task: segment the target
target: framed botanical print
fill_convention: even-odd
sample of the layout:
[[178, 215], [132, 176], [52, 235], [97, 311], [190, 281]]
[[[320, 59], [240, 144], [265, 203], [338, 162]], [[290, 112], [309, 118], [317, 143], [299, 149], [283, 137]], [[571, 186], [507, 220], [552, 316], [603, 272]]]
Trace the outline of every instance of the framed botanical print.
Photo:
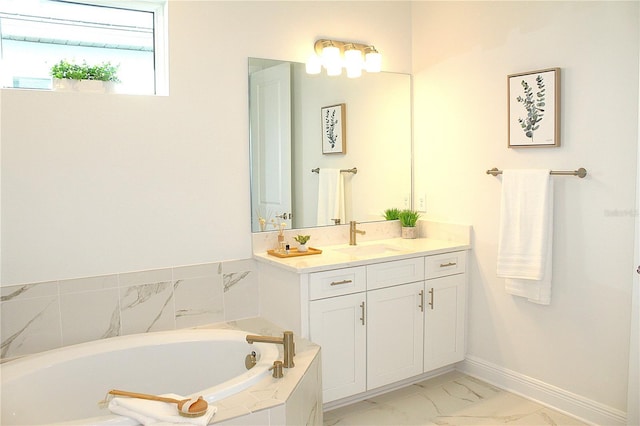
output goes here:
[[321, 109], [322, 131], [322, 154], [328, 154], [339, 153], [346, 154], [346, 140], [345, 136], [346, 122], [346, 104], [343, 103], [335, 105], [323, 107]]
[[545, 69], [509, 75], [507, 78], [508, 82], [508, 147], [560, 147], [560, 68]]

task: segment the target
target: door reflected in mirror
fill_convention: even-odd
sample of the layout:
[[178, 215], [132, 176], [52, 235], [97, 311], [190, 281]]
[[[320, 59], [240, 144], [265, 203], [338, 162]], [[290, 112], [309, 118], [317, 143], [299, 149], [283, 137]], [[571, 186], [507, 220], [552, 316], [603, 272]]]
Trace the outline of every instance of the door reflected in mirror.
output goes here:
[[[252, 232], [275, 230], [283, 222], [289, 230], [334, 224], [333, 219], [341, 218], [343, 223], [353, 220], [363, 222], [383, 220], [383, 211], [389, 207], [405, 208], [411, 200], [411, 76], [406, 74], [390, 73], [363, 74], [360, 78], [352, 79], [342, 76], [306, 75], [304, 63], [249, 58], [249, 86]], [[323, 133], [330, 125], [340, 129], [348, 148], [343, 152], [323, 153]], [[325, 123], [326, 118], [321, 115], [324, 107], [344, 104], [341, 122]], [[347, 172], [356, 167], [357, 173]]]

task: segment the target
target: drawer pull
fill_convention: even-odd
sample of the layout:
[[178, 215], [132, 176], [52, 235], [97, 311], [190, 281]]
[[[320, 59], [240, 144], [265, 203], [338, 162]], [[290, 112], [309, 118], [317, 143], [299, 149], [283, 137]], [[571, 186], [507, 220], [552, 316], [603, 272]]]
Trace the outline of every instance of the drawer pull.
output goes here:
[[440, 265], [441, 268], [444, 267], [456, 266], [458, 264], [455, 262], [450, 262], [441, 264]]
[[432, 311], [434, 308], [434, 290], [432, 287], [429, 291], [430, 297], [429, 305]]
[[419, 307], [422, 313], [423, 311], [424, 313], [424, 290], [420, 290], [419, 294], [420, 298], [420, 302]]
[[365, 326], [365, 303], [364, 301], [360, 304], [361, 312], [362, 315], [360, 319], [363, 326], [364, 324]]
[[345, 284], [352, 283], [352, 280], [344, 280], [340, 281], [335, 281], [330, 283], [331, 286], [341, 285]]

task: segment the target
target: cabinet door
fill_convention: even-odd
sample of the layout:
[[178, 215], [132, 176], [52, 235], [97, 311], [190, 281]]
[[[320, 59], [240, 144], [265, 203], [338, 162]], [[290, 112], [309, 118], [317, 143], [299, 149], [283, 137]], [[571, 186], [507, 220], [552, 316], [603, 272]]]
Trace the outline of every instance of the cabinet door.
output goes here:
[[364, 316], [365, 304], [365, 292], [319, 300], [310, 302], [310, 339], [321, 346], [323, 402], [328, 402], [358, 393], [366, 391], [366, 329]]
[[421, 298], [420, 294], [425, 284], [421, 281], [367, 292], [367, 303], [368, 307], [367, 318], [367, 388], [372, 389], [422, 373], [423, 369], [423, 313], [420, 308]]
[[424, 372], [460, 361], [464, 359], [465, 311], [466, 300], [465, 291], [465, 274], [459, 274], [425, 281], [425, 314], [424, 355]]

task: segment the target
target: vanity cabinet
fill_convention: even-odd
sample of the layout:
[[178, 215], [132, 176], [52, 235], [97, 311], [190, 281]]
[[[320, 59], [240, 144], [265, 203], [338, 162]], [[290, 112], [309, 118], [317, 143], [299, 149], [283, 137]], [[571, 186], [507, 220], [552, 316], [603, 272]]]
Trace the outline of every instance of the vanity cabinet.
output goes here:
[[430, 256], [378, 263], [361, 267], [311, 273], [309, 277], [309, 338], [322, 346], [323, 380], [323, 398], [325, 403], [400, 381], [461, 360], [464, 356], [465, 268], [465, 251], [451, 254]]
[[[306, 272], [280, 267], [274, 262], [260, 262], [260, 311], [262, 316], [287, 329], [320, 345], [322, 364], [323, 402], [327, 403], [356, 395], [363, 398], [369, 391], [378, 390], [402, 381], [420, 380], [433, 370], [461, 361], [464, 357], [466, 297], [466, 248], [435, 254], [422, 253], [394, 260], [378, 259], [352, 265], [335, 264]], [[301, 260], [300, 265], [308, 268], [306, 260]]]

